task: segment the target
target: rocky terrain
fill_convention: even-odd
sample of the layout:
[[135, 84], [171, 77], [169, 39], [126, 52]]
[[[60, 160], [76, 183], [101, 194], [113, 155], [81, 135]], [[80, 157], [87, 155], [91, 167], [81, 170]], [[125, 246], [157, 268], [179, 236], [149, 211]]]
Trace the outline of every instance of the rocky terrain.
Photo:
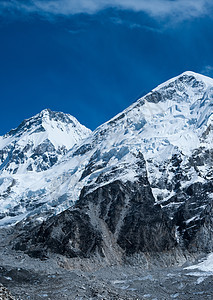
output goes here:
[[[64, 299], [191, 299], [212, 299], [212, 269], [195, 272], [191, 269], [183, 269], [190, 264], [202, 260], [209, 262], [207, 255], [213, 252], [213, 201], [213, 79], [191, 72], [186, 72], [159, 86], [112, 119], [91, 132], [81, 125], [71, 116], [46, 110], [24, 122], [20, 126], [3, 137], [0, 141], [3, 146], [0, 184], [1, 196], [0, 200], [1, 210], [1, 282], [9, 288], [15, 296], [25, 299]], [[19, 159], [15, 159], [17, 146]]]
[[0, 299], [3, 300], [14, 300], [16, 299], [12, 296], [11, 295], [9, 291], [2, 285], [0, 283]]
[[[73, 201], [74, 205], [70, 208], [19, 235], [14, 246], [15, 250], [22, 250], [33, 256], [39, 257], [52, 252], [65, 255], [69, 257], [89, 257], [93, 255], [100, 255], [108, 259], [112, 256], [122, 260], [122, 256], [142, 252], [158, 252], [169, 251], [176, 248], [193, 253], [208, 253], [213, 250], [212, 229], [213, 161], [212, 140], [212, 102], [213, 80], [189, 72], [181, 75], [162, 85], [138, 101], [123, 112], [96, 130], [85, 140], [71, 150], [60, 164], [55, 165], [55, 169], [72, 165], [75, 170], [70, 176], [70, 180], [66, 192]], [[76, 190], [80, 190], [78, 198], [74, 199]], [[153, 111], [146, 111], [150, 105]]]
[[14, 299], [21, 299], [25, 300], [30, 299], [36, 300], [41, 299], [49, 299], [53, 300], [57, 299], [76, 300], [87, 299], [94, 300], [98, 299], [107, 300], [133, 300], [156, 299], [160, 300], [177, 299], [211, 300], [213, 296], [212, 279], [213, 281], [212, 261], [205, 261], [205, 256], [201, 256], [197, 259], [197, 263], [204, 260], [204, 263], [197, 264], [190, 269], [195, 257], [186, 253], [184, 258], [180, 252], [166, 252], [153, 255], [148, 254], [131, 256], [125, 262], [109, 261], [97, 256], [89, 259], [83, 258], [68, 258], [62, 255], [51, 254], [47, 260], [47, 258], [40, 259], [36, 258], [32, 258], [22, 251], [17, 251], [11, 250], [10, 242], [13, 237], [14, 232], [10, 229], [0, 230], [1, 243], [0, 248], [0, 281], [10, 290], [13, 295]]

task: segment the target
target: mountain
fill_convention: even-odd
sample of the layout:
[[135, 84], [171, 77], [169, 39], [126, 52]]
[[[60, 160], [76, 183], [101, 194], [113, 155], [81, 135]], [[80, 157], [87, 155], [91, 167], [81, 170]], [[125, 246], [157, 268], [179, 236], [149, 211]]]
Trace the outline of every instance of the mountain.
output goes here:
[[56, 163], [71, 148], [82, 139], [86, 137], [90, 134], [90, 130], [79, 123], [75, 118], [70, 115], [59, 112], [53, 112], [49, 109], [46, 109], [35, 116], [22, 122], [17, 128], [12, 130], [1, 138], [0, 136], [0, 156], [1, 166], [0, 164], [1, 175], [18, 174], [23, 174], [32, 171], [40, 172], [48, 169]]
[[[19, 126], [0, 138], [0, 194], [0, 203], [1, 207], [0, 218], [14, 218], [15, 223], [17, 221], [16, 216], [20, 215], [20, 207], [23, 214], [22, 218], [32, 210], [27, 205], [32, 206], [23, 202], [23, 193], [26, 193], [30, 202], [34, 200], [34, 196], [29, 187], [37, 188], [35, 181], [36, 177], [35, 173], [39, 173], [41, 177], [45, 177], [44, 172], [57, 163], [76, 143], [90, 135], [91, 131], [82, 125], [71, 115], [59, 112], [54, 112], [49, 109], [45, 109], [35, 116], [22, 122]], [[21, 188], [22, 184], [25, 187]], [[39, 198], [39, 191], [37, 195]]]
[[[23, 176], [18, 182], [18, 189], [11, 187], [6, 199], [19, 194], [22, 200], [22, 209], [30, 202], [27, 213], [23, 215], [23, 210], [18, 211], [21, 218], [35, 214], [37, 219], [44, 222], [17, 238], [15, 248], [26, 251], [31, 255], [40, 257], [48, 254], [49, 251], [64, 254], [70, 257], [88, 257], [97, 254], [108, 259], [120, 260], [124, 254], [128, 255], [140, 252], [160, 252], [180, 249], [195, 253], [213, 251], [212, 233], [213, 165], [213, 79], [191, 72], [186, 72], [157, 87], [121, 113], [98, 128], [84, 140], [76, 145], [55, 165], [45, 172], [45, 176], [35, 173], [33, 178]], [[37, 183], [33, 186], [26, 186], [27, 178]], [[39, 204], [39, 208], [35, 208], [35, 203]]]

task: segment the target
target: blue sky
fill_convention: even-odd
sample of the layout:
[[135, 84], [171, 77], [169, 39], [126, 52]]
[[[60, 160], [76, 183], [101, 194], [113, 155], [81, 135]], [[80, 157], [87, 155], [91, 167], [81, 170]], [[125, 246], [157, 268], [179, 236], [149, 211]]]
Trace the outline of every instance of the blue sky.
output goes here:
[[1, 98], [0, 121], [0, 135], [19, 125], [23, 119], [28, 118], [45, 108], [70, 113], [86, 126], [93, 129], [118, 113], [140, 97], [162, 82], [187, 70], [191, 70], [213, 77], [213, 4], [208, 0], [152, 0], [148, 1], [144, 0], [56, 0], [52, 1], [41, 0], [5, 1], [0, 0], [0, 92]]

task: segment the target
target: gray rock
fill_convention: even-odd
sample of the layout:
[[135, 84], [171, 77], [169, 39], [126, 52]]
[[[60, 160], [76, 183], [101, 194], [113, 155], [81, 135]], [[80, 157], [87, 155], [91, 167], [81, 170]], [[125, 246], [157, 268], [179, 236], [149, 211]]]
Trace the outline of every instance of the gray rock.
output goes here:
[[5, 287], [0, 283], [0, 300], [15, 300], [15, 299]]

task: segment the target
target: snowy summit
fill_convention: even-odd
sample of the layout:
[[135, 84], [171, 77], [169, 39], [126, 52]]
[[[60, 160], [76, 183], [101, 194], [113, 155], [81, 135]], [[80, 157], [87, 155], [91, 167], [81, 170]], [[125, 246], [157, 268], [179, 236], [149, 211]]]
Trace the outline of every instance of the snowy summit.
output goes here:
[[[212, 136], [213, 79], [191, 72], [184, 73], [162, 84], [140, 99], [125, 110], [98, 128], [92, 133], [69, 115], [45, 110], [36, 116], [25, 121], [16, 129], [3, 136], [0, 141], [1, 149], [1, 205], [2, 209], [1, 218], [1, 224], [13, 223], [30, 215], [50, 215], [61, 212], [71, 206], [78, 200], [83, 188], [87, 187], [87, 194], [92, 193], [99, 188], [118, 180], [125, 182], [135, 182], [142, 174], [146, 174], [155, 200], [162, 207], [180, 207], [183, 203], [182, 192], [190, 186], [197, 183], [204, 184], [212, 178]], [[201, 209], [187, 218], [193, 220], [198, 218], [203, 213]]]

